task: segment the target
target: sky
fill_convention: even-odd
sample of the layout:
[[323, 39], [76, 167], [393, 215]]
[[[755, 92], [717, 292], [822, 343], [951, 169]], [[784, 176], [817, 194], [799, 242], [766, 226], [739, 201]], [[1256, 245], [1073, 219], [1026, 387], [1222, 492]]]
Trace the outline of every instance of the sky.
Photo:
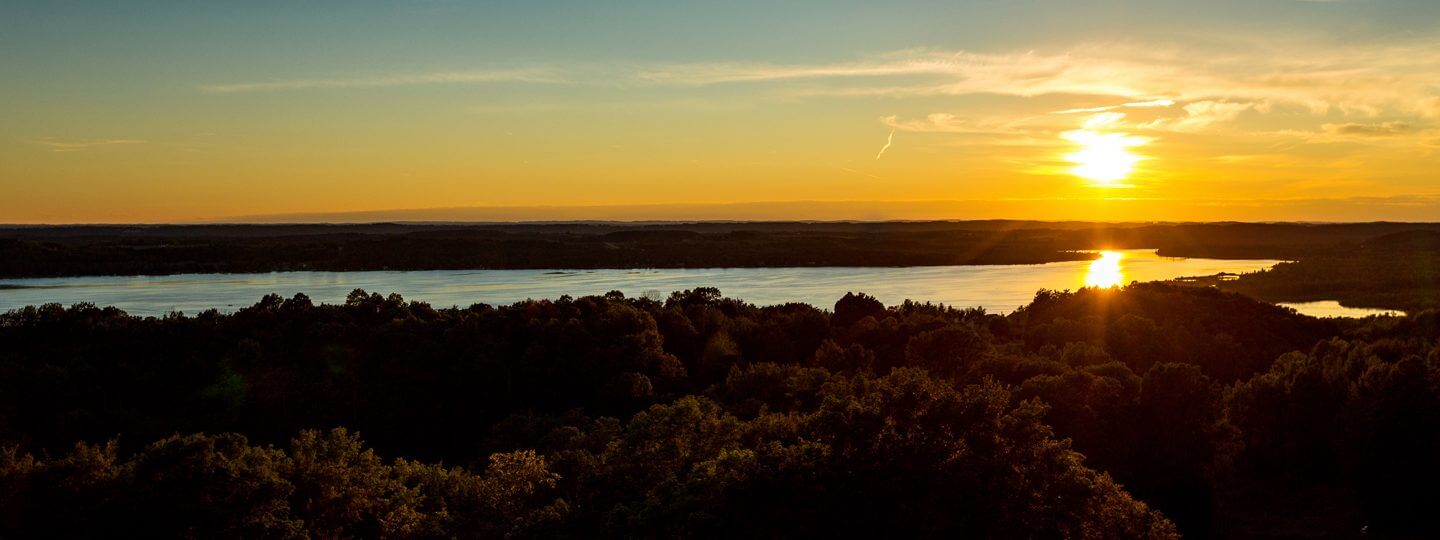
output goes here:
[[0, 223], [93, 223], [403, 219], [1078, 219], [1104, 221], [1283, 220], [1325, 221], [1440, 220], [1440, 3], [1433, 0], [991, 1], [555, 1], [493, 2], [442, 0], [241, 2], [8, 0], [0, 4]]

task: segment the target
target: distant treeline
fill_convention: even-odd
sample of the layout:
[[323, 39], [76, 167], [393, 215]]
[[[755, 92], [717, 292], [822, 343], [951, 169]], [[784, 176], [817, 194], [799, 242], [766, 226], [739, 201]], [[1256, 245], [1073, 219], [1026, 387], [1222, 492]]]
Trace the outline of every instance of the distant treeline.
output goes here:
[[1294, 224], [1152, 224], [1148, 225], [987, 221], [979, 222], [602, 224], [469, 224], [94, 226], [0, 228], [0, 277], [260, 272], [302, 270], [384, 270], [565, 268], [907, 266], [986, 264], [1024, 264], [1087, 259], [1093, 256], [1074, 251], [1113, 248], [1158, 248], [1164, 255], [1201, 257], [1290, 259], [1347, 252], [1370, 238], [1394, 232], [1421, 229], [1440, 230], [1440, 226], [1389, 223], [1316, 225]]
[[915, 302], [888, 307], [865, 295], [847, 295], [828, 311], [798, 304], [758, 308], [706, 288], [677, 293], [664, 301], [611, 295], [447, 309], [356, 291], [339, 307], [271, 296], [236, 313], [137, 319], [112, 308], [39, 306], [0, 315], [0, 537], [68, 536], [589, 537], [599, 536], [1152, 538], [1206, 536], [1440, 535], [1434, 515], [1440, 482], [1440, 319], [1434, 314], [1350, 322], [1320, 320], [1213, 289], [1147, 283], [1120, 290], [1042, 291], [1032, 304], [1008, 316]]
[[1199, 285], [1212, 285], [1272, 302], [1299, 302], [1337, 299], [1342, 305], [1418, 312], [1423, 310], [1440, 309], [1440, 232], [1417, 230], [1381, 236], [1344, 249], [1317, 253], [1292, 262], [1282, 263], [1267, 271], [1245, 274], [1233, 280], [1203, 279], [1192, 282]]

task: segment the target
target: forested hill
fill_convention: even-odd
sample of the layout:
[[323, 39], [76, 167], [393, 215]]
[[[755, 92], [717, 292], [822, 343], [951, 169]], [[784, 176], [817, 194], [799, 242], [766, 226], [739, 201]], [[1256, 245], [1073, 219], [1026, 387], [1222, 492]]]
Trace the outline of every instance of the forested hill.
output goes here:
[[1440, 231], [1438, 224], [1369, 223], [1365, 224], [1268, 224], [1244, 223], [1150, 224], [1002, 221], [955, 222], [797, 222], [282, 225], [211, 225], [0, 227], [0, 278], [55, 276], [287, 271], [292, 270], [409, 270], [507, 268], [764, 267], [825, 266], [914, 266], [984, 264], [1027, 264], [1092, 258], [1075, 250], [1154, 248], [1168, 256], [1293, 259], [1348, 253], [1372, 238], [1393, 233], [1419, 230]]
[[1214, 283], [1219, 287], [1269, 301], [1284, 302], [1326, 300], [1336, 300], [1348, 306], [1403, 310], [1411, 312], [1440, 309], [1440, 232], [1425, 230], [1412, 230], [1372, 238], [1352, 248], [1321, 253], [1294, 261], [1279, 264], [1269, 271], [1243, 275], [1237, 280]]
[[1440, 443], [1440, 324], [1434, 314], [1356, 322], [1323, 321], [1216, 290], [1153, 284], [1114, 290], [1040, 293], [1033, 304], [1008, 316], [927, 304], [884, 305], [865, 295], [848, 295], [828, 310], [806, 305], [758, 307], [703, 289], [676, 293], [663, 302], [617, 294], [443, 310], [357, 290], [339, 307], [271, 296], [236, 313], [137, 319], [112, 308], [40, 306], [0, 315], [0, 537], [140, 535], [145, 536], [793, 536], [1160, 537], [1247, 532], [1288, 536], [1435, 534]]

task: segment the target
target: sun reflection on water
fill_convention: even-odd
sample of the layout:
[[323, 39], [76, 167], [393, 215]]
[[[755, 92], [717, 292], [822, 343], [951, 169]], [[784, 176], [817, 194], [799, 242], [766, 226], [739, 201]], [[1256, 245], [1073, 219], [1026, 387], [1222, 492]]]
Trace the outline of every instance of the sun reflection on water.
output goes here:
[[1101, 251], [1100, 256], [1089, 265], [1084, 282], [1086, 287], [1094, 287], [1107, 288], [1120, 286], [1125, 281], [1121, 265], [1121, 261], [1124, 257], [1123, 253], [1114, 251]]

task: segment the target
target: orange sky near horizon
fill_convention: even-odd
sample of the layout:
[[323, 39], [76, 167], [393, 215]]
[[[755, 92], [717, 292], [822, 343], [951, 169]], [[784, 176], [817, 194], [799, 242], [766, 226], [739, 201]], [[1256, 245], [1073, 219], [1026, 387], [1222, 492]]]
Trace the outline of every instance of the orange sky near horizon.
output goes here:
[[0, 8], [0, 69], [0, 223], [146, 223], [226, 220], [466, 219], [495, 220], [618, 219], [970, 219], [1440, 221], [1440, 8], [1426, 2], [1221, 2], [1201, 7], [1167, 0], [1119, 3], [1090, 11], [1062, 2], [938, 6], [918, 1], [911, 11], [861, 4], [799, 2], [763, 12], [764, 4], [684, 9], [645, 1], [606, 9], [589, 5], [500, 7], [457, 2], [374, 3], [304, 6], [261, 2], [247, 9], [206, 6], [17, 3]]

